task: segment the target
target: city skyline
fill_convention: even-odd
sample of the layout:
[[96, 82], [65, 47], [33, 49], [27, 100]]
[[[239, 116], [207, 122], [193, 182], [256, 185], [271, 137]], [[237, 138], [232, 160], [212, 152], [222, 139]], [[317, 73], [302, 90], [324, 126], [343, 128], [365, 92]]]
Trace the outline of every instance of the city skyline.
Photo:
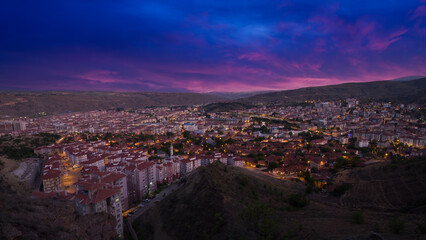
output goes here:
[[2, 36], [0, 40], [0, 89], [136, 91], [177, 92], [247, 91], [282, 90], [342, 83], [387, 80], [411, 75], [426, 76], [426, 1], [329, 1], [322, 3], [304, 0], [275, 2], [253, 1], [228, 1], [224, 3], [213, 1], [155, 2], [139, 3], [135, 2], [91, 1], [31, 3], [9, 2], [1, 4], [0, 13]]

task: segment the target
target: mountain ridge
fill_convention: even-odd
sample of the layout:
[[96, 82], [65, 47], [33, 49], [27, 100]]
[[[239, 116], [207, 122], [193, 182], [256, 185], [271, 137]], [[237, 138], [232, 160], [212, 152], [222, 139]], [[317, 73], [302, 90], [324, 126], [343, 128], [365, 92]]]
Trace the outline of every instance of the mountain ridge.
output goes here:
[[426, 78], [419, 79], [406, 81], [391, 81], [387, 80], [383, 81], [377, 81], [361, 83], [347, 83], [317, 87], [310, 87], [291, 90], [277, 91], [277, 92], [261, 94], [246, 98], [235, 100], [243, 103], [272, 104], [280, 104], [301, 103], [306, 100], [327, 101], [349, 98], [357, 98], [363, 101], [371, 100], [384, 101], [389, 101], [401, 103], [417, 103], [424, 104], [426, 99]]
[[330, 101], [348, 98], [357, 98], [361, 101], [388, 101], [398, 103], [413, 103], [424, 104], [426, 100], [426, 77], [408, 81], [394, 81], [390, 80], [359, 83], [347, 83], [316, 87], [311, 87], [289, 90], [269, 92], [247, 97], [230, 100], [229, 97], [210, 94], [194, 93], [171, 93], [149, 92], [122, 92], [100, 91], [44, 91], [0, 90], [0, 117], [12, 117], [31, 116], [43, 112], [47, 114], [55, 114], [69, 112], [82, 112], [96, 110], [103, 110], [119, 108], [132, 109], [150, 106], [178, 106], [214, 104], [210, 106], [215, 111], [238, 110], [257, 105], [267, 105], [271, 104], [286, 105], [305, 102], [306, 100], [323, 101]]
[[69, 112], [80, 112], [96, 110], [104, 110], [118, 108], [139, 108], [149, 106], [168, 106], [191, 105], [203, 104], [225, 100], [221, 97], [207, 94], [193, 93], [168, 93], [146, 92], [111, 92], [89, 91], [10, 91], [0, 91], [0, 115], [7, 115], [12, 117], [29, 116], [42, 112], [49, 114], [55, 114]]

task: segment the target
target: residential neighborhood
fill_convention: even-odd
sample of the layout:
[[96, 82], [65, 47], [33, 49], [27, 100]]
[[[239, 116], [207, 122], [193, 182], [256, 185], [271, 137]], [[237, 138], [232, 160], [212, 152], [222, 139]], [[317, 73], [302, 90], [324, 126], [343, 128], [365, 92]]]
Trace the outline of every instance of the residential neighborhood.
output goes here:
[[39, 191], [33, 193], [33, 198], [54, 198], [72, 202], [77, 212], [83, 216], [105, 211], [116, 218], [116, 231], [118, 236], [123, 237], [123, 212], [154, 196], [158, 188], [176, 181], [203, 166], [218, 162], [228, 165], [247, 168], [280, 179], [313, 179], [313, 186], [323, 192], [338, 186], [332, 180], [340, 170], [364, 166], [379, 161], [383, 162], [425, 156], [426, 131], [423, 120], [416, 118], [417, 104], [410, 105], [374, 102], [362, 104], [356, 99], [349, 98], [343, 101], [323, 102], [308, 100], [296, 106], [278, 107], [254, 107], [249, 109], [210, 113], [204, 112], [200, 106], [184, 107], [163, 107], [139, 109], [118, 109], [107, 111], [94, 111], [83, 113], [72, 113], [34, 118], [11, 119], [0, 123], [1, 135], [23, 136], [43, 133], [56, 134], [60, 136], [56, 143], [35, 148], [34, 152], [42, 157], [41, 174], [42, 185]]

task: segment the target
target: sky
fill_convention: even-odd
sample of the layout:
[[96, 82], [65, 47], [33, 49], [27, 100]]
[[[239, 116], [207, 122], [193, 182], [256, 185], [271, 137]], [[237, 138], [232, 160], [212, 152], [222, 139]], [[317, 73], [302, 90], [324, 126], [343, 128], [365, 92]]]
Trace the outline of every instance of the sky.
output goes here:
[[219, 0], [121, 1], [113, 0], [31, 1], [0, 1], [0, 89], [59, 90], [140, 91], [171, 92], [225, 92], [279, 90], [353, 82], [384, 80], [413, 75], [426, 76], [426, 0], [344, 0], [340, 1], [296, 0], [280, 1], [258, 0]]

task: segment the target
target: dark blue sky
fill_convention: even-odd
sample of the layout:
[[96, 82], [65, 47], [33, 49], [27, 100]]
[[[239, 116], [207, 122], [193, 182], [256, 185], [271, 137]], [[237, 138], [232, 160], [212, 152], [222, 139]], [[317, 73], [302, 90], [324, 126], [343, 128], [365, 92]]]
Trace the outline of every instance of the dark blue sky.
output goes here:
[[357, 82], [390, 79], [410, 75], [426, 75], [426, 0], [367, 0], [333, 1], [302, 0], [286, 1], [249, 0], [145, 1], [22, 1], [17, 0], [0, 2], [0, 89], [114, 90], [119, 91], [194, 91], [198, 92], [219, 91], [244, 91], [294, 88], [351, 82]]

